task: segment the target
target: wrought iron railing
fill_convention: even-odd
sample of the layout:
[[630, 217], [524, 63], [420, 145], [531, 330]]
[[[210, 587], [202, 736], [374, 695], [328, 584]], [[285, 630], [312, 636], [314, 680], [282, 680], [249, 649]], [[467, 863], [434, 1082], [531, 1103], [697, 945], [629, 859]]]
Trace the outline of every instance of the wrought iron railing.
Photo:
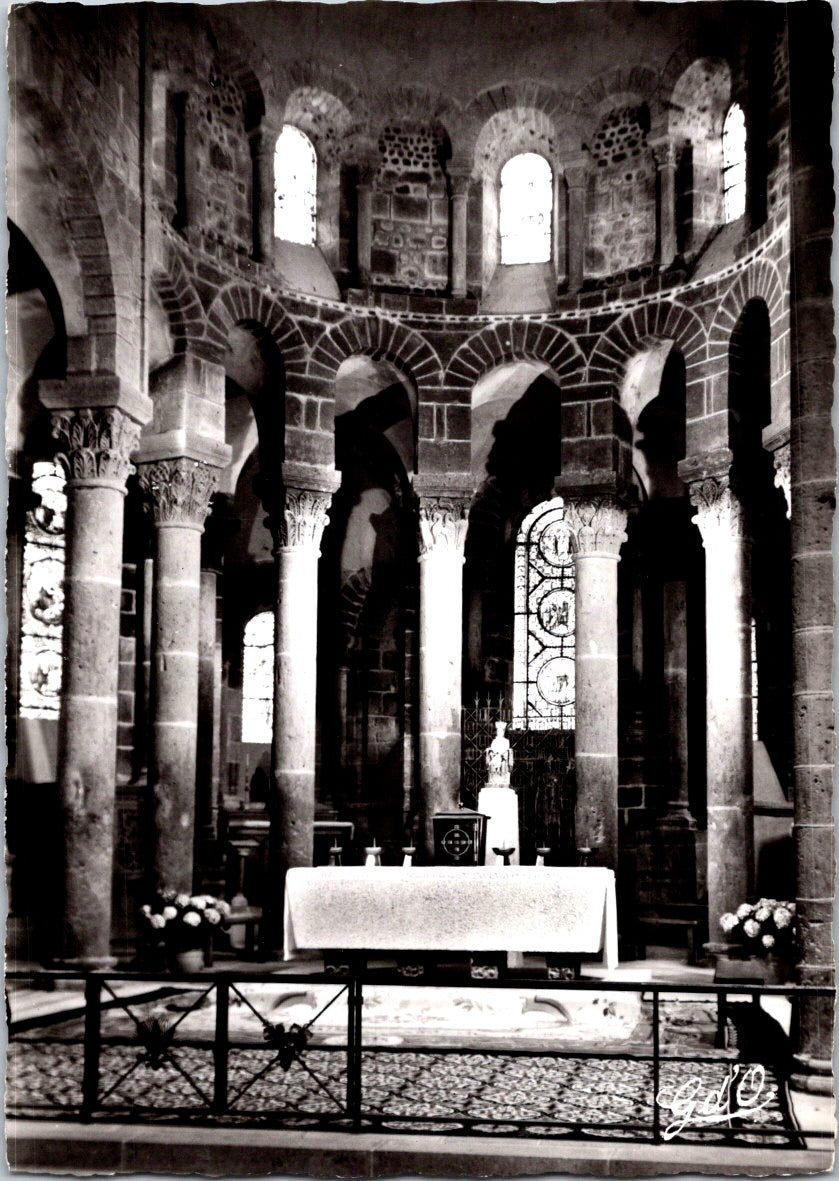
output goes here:
[[[656, 1144], [668, 1141], [799, 1148], [829, 1132], [797, 1128], [790, 1112], [784, 1063], [672, 1043], [669, 1032], [679, 1024], [667, 1006], [715, 1001], [719, 1033], [738, 1004], [726, 1007], [729, 993], [749, 999], [757, 1014], [762, 997], [834, 997], [833, 989], [808, 986], [714, 985], [590, 980], [555, 981], [537, 977], [473, 981], [454, 974], [414, 979], [408, 985], [395, 974], [380, 971], [337, 978], [322, 973], [221, 971], [155, 978], [141, 972], [49, 973], [40, 984], [83, 987], [83, 1003], [49, 1017], [16, 1018], [12, 1002], [7, 1061], [7, 1114], [31, 1119], [177, 1123], [380, 1131], [631, 1140]], [[384, 985], [400, 990], [458, 986], [466, 992], [511, 988], [544, 994], [535, 1001], [564, 1012], [562, 993], [594, 993], [593, 1001], [628, 993], [639, 993], [650, 1031], [644, 1044], [609, 1048], [600, 1037], [594, 1046], [525, 1044], [498, 1033], [481, 1045], [423, 1044], [363, 1035], [363, 992]], [[278, 1011], [290, 1001], [312, 1007], [312, 1017], [286, 1025]], [[240, 1019], [232, 1031], [229, 1017], [234, 1006], [256, 1019], [246, 1034]], [[718, 1104], [710, 1119], [700, 1119], [703, 1088]], [[14, 1003], [14, 991], [33, 974], [10, 972], [6, 976]], [[431, 993], [442, 1005], [450, 993]], [[741, 1111], [731, 1113], [735, 1095]]]

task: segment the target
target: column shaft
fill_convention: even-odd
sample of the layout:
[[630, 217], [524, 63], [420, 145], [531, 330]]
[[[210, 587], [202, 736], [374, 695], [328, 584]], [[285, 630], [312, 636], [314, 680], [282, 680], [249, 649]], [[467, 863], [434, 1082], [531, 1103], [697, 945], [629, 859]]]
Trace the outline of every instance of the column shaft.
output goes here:
[[691, 486], [691, 499], [699, 508], [696, 521], [703, 539], [706, 567], [707, 823], [709, 928], [713, 940], [720, 916], [748, 899], [752, 886], [754, 857], [752, 799], [753, 744], [752, 735], [749, 544], [745, 536], [742, 510], [725, 477], [707, 479]]
[[140, 464], [140, 484], [153, 503], [156, 531], [156, 545], [153, 598], [153, 668], [151, 784], [153, 800], [154, 853], [153, 869], [156, 888], [189, 893], [193, 888], [197, 736], [201, 550], [201, 531], [217, 481], [217, 469], [194, 459], [181, 457]]
[[586, 220], [586, 189], [585, 180], [574, 177], [567, 181], [568, 205], [568, 254], [567, 267], [569, 292], [578, 292], [582, 286], [585, 272]]
[[617, 869], [617, 783], [618, 779], [617, 718], [617, 555], [579, 552], [576, 556], [576, 716], [575, 759], [577, 778], [577, 800], [575, 812], [576, 842], [578, 847], [598, 849], [597, 863]]
[[194, 528], [166, 524], [157, 530], [154, 612], [154, 705], [152, 774], [155, 839], [154, 871], [157, 887], [187, 892], [192, 891], [196, 771], [198, 683], [198, 647], [200, 599], [200, 533]]
[[467, 286], [467, 220], [468, 198], [468, 180], [458, 182], [453, 181], [453, 186], [458, 183], [460, 187], [453, 188], [451, 200], [452, 241], [451, 274], [451, 292], [454, 297], [466, 296]]
[[575, 837], [577, 847], [589, 847], [596, 851], [597, 864], [617, 870], [618, 852], [617, 807], [618, 764], [617, 574], [620, 546], [625, 540], [626, 513], [612, 498], [600, 498], [588, 501], [576, 500], [566, 505], [566, 520], [570, 528], [576, 571], [576, 718], [575, 751], [576, 778]]
[[357, 266], [360, 285], [364, 287], [369, 286], [371, 271], [372, 231], [372, 183], [359, 181], [357, 188]]
[[458, 805], [460, 782], [461, 726], [462, 596], [463, 552], [467, 524], [465, 503], [451, 498], [426, 497], [420, 503], [421, 548], [420, 563], [419, 675], [419, 741], [421, 808], [425, 853], [430, 859], [433, 849], [433, 816], [435, 812], [452, 809]]
[[265, 951], [282, 946], [283, 882], [287, 869], [312, 865], [315, 800], [318, 567], [320, 544], [332, 493], [265, 484], [265, 492], [270, 524], [275, 540], [276, 577], [274, 701], [271, 764], [270, 819], [268, 880], [261, 939]]
[[[801, 960], [797, 973], [802, 984], [834, 985], [833, 900], [835, 888], [835, 847], [832, 809], [835, 744], [832, 680], [833, 636], [832, 599], [834, 590], [831, 545], [835, 499], [835, 456], [831, 418], [834, 384], [834, 315], [830, 277], [832, 218], [831, 123], [832, 45], [830, 8], [819, 5], [791, 5], [788, 19], [791, 109], [791, 282], [792, 387], [791, 526], [793, 609], [793, 735], [797, 922]], [[830, 997], [799, 999], [793, 1033], [800, 1073], [792, 1076], [793, 1085], [831, 1094], [835, 1004]]]
[[677, 250], [676, 217], [676, 192], [675, 179], [677, 159], [677, 145], [669, 140], [664, 140], [652, 145], [654, 156], [658, 171], [658, 208], [657, 212], [658, 242], [658, 261], [662, 268], [669, 266], [675, 257]]
[[208, 839], [214, 835], [217, 809], [216, 802], [219, 767], [220, 697], [220, 670], [217, 666], [216, 624], [217, 608], [217, 575], [215, 571], [203, 569], [200, 574], [198, 646], [198, 673], [196, 833]]
[[259, 127], [251, 136], [252, 170], [252, 210], [253, 256], [256, 261], [270, 261], [272, 256], [274, 233], [274, 153], [276, 137], [275, 133]]
[[111, 487], [74, 487], [71, 481], [67, 487], [68, 500], [63, 663], [64, 674], [58, 756], [59, 789], [63, 816], [65, 856], [62, 959], [93, 967], [115, 963], [110, 957], [112, 861], [117, 730], [117, 686], [123, 519], [123, 491]]
[[125, 480], [131, 469], [127, 458], [138, 442], [139, 426], [116, 408], [59, 411], [53, 414], [53, 434], [67, 443], [68, 455], [63, 459], [68, 470], [63, 671], [57, 774], [63, 819], [64, 853], [64, 893], [59, 955], [63, 962], [87, 968], [110, 966], [115, 962], [110, 955], [115, 785], [116, 779], [118, 659]]

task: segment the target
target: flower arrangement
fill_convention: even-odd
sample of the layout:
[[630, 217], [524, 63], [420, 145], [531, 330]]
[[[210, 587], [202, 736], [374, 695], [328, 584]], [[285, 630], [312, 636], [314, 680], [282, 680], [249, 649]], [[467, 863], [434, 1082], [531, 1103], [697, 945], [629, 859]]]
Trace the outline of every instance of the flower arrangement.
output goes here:
[[751, 954], [762, 955], [777, 954], [791, 956], [794, 949], [796, 932], [794, 903], [767, 898], [762, 898], [755, 904], [742, 903], [736, 911], [723, 914], [719, 920], [722, 930], [731, 941], [741, 943]]
[[210, 895], [189, 895], [166, 889], [156, 898], [154, 906], [144, 904], [140, 913], [141, 923], [152, 938], [164, 941], [173, 948], [198, 948], [213, 930], [226, 927], [230, 914], [230, 907], [227, 902]]

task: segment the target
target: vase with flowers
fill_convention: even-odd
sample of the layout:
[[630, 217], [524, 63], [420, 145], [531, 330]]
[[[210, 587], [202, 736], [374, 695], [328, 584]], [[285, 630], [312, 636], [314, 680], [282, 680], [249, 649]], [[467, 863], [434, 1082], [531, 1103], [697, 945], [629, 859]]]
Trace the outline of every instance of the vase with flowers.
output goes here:
[[796, 955], [796, 930], [795, 903], [762, 897], [755, 903], [742, 903], [736, 911], [723, 914], [719, 920], [721, 929], [730, 943], [741, 950], [744, 955], [762, 960], [764, 964], [764, 979], [769, 983], [783, 983], [788, 977]]
[[158, 895], [153, 904], [143, 905], [140, 914], [141, 925], [151, 943], [165, 947], [170, 966], [175, 970], [186, 972], [198, 971], [203, 965], [204, 951], [215, 931], [227, 927], [231, 909], [227, 902], [210, 895], [190, 895], [166, 889]]

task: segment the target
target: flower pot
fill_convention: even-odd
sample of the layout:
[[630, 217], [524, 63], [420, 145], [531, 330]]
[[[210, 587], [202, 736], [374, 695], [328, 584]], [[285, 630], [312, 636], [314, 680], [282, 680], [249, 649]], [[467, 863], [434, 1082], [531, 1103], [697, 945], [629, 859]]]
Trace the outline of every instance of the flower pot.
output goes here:
[[766, 984], [786, 984], [789, 980], [791, 973], [791, 965], [787, 960], [777, 955], [771, 953], [760, 958], [762, 965], [763, 979]]
[[170, 956], [170, 967], [172, 971], [186, 974], [200, 971], [204, 965], [204, 954], [202, 948], [187, 948], [173, 951]]

